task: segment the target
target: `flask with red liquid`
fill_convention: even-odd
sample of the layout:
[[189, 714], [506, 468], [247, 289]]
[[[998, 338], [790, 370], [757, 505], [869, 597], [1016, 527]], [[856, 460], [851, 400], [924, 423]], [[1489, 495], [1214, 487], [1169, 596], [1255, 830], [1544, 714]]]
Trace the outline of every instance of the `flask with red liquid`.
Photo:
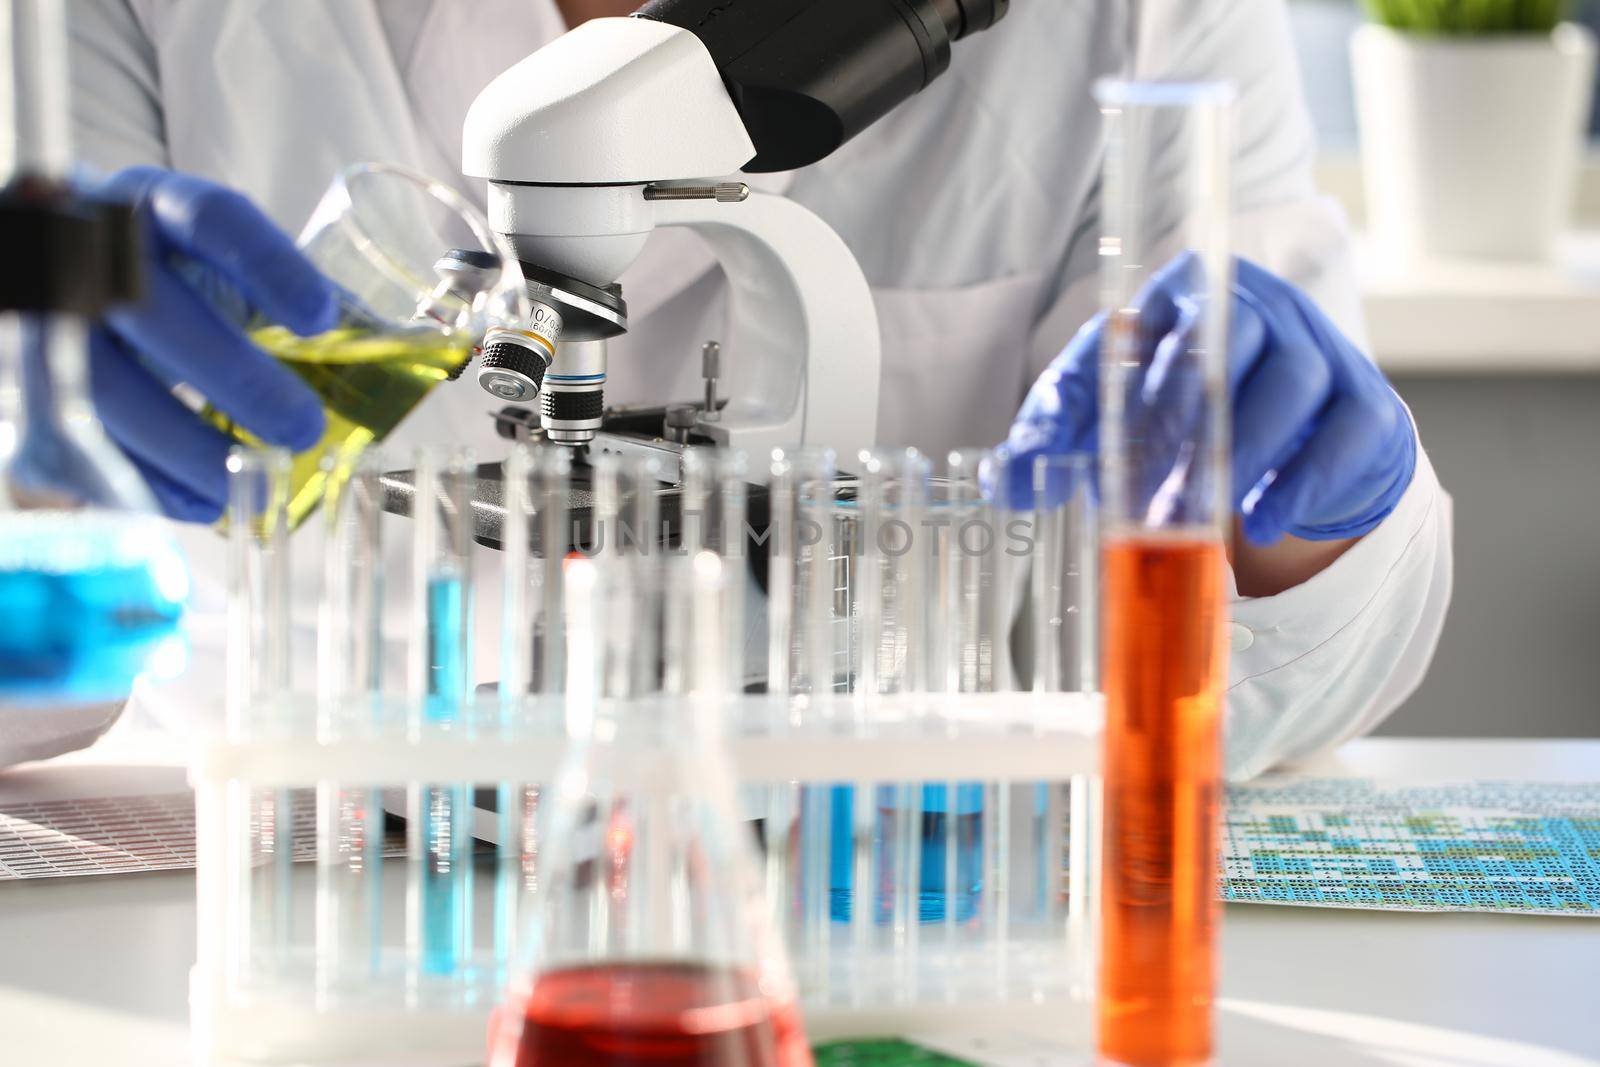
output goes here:
[[[543, 877], [525, 939], [526, 950], [490, 1032], [490, 1067], [812, 1067], [812, 1057], [800, 1023], [790, 971], [760, 891], [750, 830], [737, 819], [734, 783], [720, 730], [730, 674], [725, 668], [723, 562], [708, 552], [686, 559], [580, 559], [567, 563], [569, 751], [549, 804]], [[636, 653], [643, 634], [663, 635], [665, 672]]]

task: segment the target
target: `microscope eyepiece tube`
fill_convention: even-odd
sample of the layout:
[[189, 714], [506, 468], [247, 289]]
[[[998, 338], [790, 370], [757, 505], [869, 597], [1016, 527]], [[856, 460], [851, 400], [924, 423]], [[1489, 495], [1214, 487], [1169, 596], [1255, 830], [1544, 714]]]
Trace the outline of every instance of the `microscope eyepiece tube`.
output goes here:
[[952, 42], [991, 27], [1006, 14], [1011, 0], [771, 0], [734, 6], [723, 0], [649, 0], [634, 15], [691, 31], [702, 41], [723, 79], [757, 153], [743, 168], [747, 172], [785, 171], [813, 164], [924, 88], [950, 66]]
[[933, 0], [952, 40], [959, 40], [971, 34], [988, 29], [1006, 15], [1010, 5], [1010, 0]]

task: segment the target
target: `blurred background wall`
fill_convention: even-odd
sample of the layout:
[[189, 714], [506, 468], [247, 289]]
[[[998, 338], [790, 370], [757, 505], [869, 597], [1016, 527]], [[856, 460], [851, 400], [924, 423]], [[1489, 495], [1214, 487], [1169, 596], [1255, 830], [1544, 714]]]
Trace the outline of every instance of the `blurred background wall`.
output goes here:
[[[1600, 333], [1592, 339], [1593, 361], [1571, 360], [1552, 370], [1544, 351], [1571, 348], [1571, 341], [1541, 327], [1538, 313], [1529, 312], [1524, 351], [1510, 351], [1460, 367], [1448, 359], [1427, 361], [1385, 353], [1381, 330], [1375, 331], [1375, 354], [1415, 414], [1424, 443], [1455, 504], [1456, 583], [1454, 600], [1431, 673], [1418, 692], [1380, 729], [1384, 734], [1440, 736], [1600, 736]], [[1351, 94], [1347, 41], [1361, 17], [1354, 0], [1290, 0], [1307, 93], [1323, 149], [1322, 184], [1346, 203], [1358, 231], [1362, 223], [1357, 129]], [[1585, 173], [1576, 228], [1595, 231], [1594, 253], [1562, 265], [1563, 285], [1589, 286], [1600, 308], [1600, 144], [1598, 139]], [[1599, 1], [1578, 8], [1575, 15], [1600, 31]], [[1600, 108], [1591, 126], [1600, 133]]]

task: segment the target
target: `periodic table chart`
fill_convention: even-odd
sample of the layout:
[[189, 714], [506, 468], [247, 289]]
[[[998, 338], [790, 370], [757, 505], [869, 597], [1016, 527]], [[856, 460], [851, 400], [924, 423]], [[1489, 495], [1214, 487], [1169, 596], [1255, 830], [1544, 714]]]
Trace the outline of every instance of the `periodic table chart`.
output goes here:
[[1284, 777], [1229, 787], [1222, 829], [1221, 894], [1226, 901], [1408, 910], [1483, 911], [1600, 916], [1600, 784], [1536, 783], [1486, 780], [1411, 786], [1360, 779]]

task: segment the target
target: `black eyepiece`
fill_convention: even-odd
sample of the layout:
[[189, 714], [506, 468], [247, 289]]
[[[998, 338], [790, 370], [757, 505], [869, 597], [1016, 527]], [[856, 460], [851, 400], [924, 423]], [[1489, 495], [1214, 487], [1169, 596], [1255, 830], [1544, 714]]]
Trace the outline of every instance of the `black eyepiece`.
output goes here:
[[988, 29], [1007, 13], [1008, 0], [652, 0], [634, 15], [688, 29], [701, 39], [717, 66], [758, 152], [743, 168], [752, 172], [791, 170], [816, 162], [931, 83], [951, 64], [951, 41]]
[[933, 0], [950, 40], [958, 40], [991, 27], [1006, 15], [1011, 0]]

